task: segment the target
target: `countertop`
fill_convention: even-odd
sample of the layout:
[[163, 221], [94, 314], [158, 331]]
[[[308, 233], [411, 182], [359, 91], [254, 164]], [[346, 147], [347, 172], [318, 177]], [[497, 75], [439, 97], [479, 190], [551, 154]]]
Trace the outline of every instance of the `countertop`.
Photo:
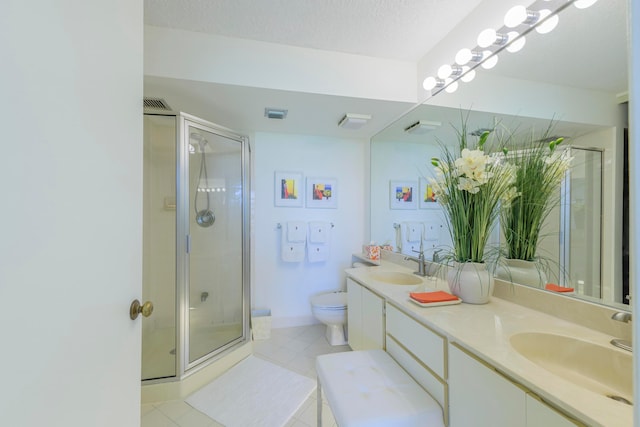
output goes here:
[[382, 260], [380, 266], [346, 269], [347, 275], [385, 299], [419, 322], [447, 337], [448, 341], [457, 344], [533, 392], [549, 403], [588, 425], [620, 427], [633, 425], [633, 406], [618, 402], [574, 384], [541, 367], [518, 353], [510, 344], [510, 337], [521, 332], [540, 332], [568, 336], [608, 347], [621, 352], [610, 344], [611, 336], [493, 296], [489, 303], [481, 305], [463, 304], [434, 307], [421, 307], [409, 301], [409, 292], [433, 289], [449, 290], [446, 280], [423, 278], [423, 285], [397, 285], [371, 280], [370, 271], [390, 270], [411, 273], [411, 269]]

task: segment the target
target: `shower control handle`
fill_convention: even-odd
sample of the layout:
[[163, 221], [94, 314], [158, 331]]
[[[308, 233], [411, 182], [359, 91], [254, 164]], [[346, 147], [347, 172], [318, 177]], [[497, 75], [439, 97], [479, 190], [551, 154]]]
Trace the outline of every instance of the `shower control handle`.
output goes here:
[[148, 301], [141, 305], [139, 300], [135, 299], [131, 304], [129, 313], [132, 320], [136, 320], [140, 313], [145, 317], [149, 317], [153, 311], [153, 306], [152, 302]]

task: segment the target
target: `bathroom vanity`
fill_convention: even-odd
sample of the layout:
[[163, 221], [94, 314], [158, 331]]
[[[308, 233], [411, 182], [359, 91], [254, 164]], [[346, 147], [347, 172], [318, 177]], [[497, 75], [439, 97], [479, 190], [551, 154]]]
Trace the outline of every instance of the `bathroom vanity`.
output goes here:
[[[612, 336], [494, 296], [488, 304], [480, 305], [463, 304], [431, 307], [422, 307], [409, 300], [409, 292], [436, 289], [449, 291], [445, 280], [413, 276], [412, 270], [394, 263], [381, 261], [380, 266], [346, 270], [349, 296], [349, 342], [353, 349], [383, 348], [431, 394], [444, 410], [446, 425], [454, 427], [479, 426], [531, 427], [570, 426], [632, 426], [632, 405], [611, 399], [608, 395], [632, 400], [632, 354], [613, 347], [609, 342]], [[595, 359], [606, 358], [610, 367], [578, 366], [582, 363], [591, 363], [591, 351], [603, 351]], [[614, 363], [629, 372], [615, 371]], [[596, 376], [599, 371], [604, 371], [605, 378]], [[573, 353], [584, 354], [582, 360]]]

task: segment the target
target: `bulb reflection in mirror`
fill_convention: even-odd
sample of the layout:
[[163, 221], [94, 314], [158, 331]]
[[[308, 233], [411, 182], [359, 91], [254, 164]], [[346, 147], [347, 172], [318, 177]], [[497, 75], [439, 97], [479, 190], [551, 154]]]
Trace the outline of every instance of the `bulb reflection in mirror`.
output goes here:
[[[506, 48], [507, 51], [513, 53], [520, 51], [524, 46], [526, 42], [526, 37], [522, 36], [517, 40], [515, 41], [510, 44]], [[517, 32], [509, 32], [508, 35], [509, 36], [509, 40], [512, 40], [519, 36]]]
[[[498, 55], [494, 55], [489, 57], [480, 65], [485, 69], [490, 69], [494, 68], [498, 61]], [[485, 51], [485, 56], [487, 56], [491, 55], [491, 51]]]
[[470, 82], [474, 79], [476, 75], [476, 71], [474, 70], [469, 70], [469, 67], [465, 66], [464, 68], [463, 66], [463, 74], [460, 80], [466, 83]]
[[423, 82], [423, 88], [428, 91], [429, 91], [435, 88], [437, 84], [437, 82], [436, 78], [430, 76], [426, 78], [425, 78]]
[[[451, 93], [455, 92], [458, 88], [459, 84], [458, 81], [453, 81], [455, 82], [449, 83], [449, 84], [445, 89], [446, 92]], [[447, 79], [447, 83], [448, 82], [452, 79]]]
[[597, 2], [597, 0], [577, 0], [573, 3], [575, 7], [579, 9], [583, 9], [587, 8], [591, 6]]
[[[535, 28], [536, 31], [541, 34], [546, 34], [552, 31], [558, 25], [559, 19], [558, 15], [553, 15]], [[542, 9], [544, 10], [540, 10], [540, 19], [546, 18], [551, 12], [547, 9]]]

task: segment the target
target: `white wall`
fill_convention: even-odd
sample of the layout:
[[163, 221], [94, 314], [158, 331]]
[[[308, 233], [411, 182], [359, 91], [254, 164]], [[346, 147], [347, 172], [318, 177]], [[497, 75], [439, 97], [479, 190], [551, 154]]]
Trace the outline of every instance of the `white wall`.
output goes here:
[[[310, 296], [326, 290], [346, 289], [344, 269], [350, 266], [352, 253], [360, 252], [365, 232], [366, 200], [368, 196], [366, 169], [369, 160], [367, 154], [368, 140], [330, 138], [315, 136], [266, 133], [257, 133], [253, 139], [254, 153], [254, 174], [253, 183], [254, 201], [252, 277], [252, 305], [256, 308], [269, 308], [272, 312], [272, 323], [275, 328], [315, 323], [309, 301]], [[281, 232], [276, 226], [294, 220], [332, 222], [335, 226], [332, 231], [330, 260], [322, 263], [286, 263], [280, 260], [280, 242]], [[274, 171], [300, 171], [305, 176], [336, 178], [338, 191], [337, 209], [323, 209], [300, 207], [274, 207]]]
[[2, 330], [0, 401], [0, 425], [21, 427], [42, 426], [134, 427], [140, 423], [140, 321], [134, 322], [128, 316], [130, 301], [141, 296], [142, 249], [142, 39], [143, 0], [37, 1], [3, 0], [0, 16], [0, 56], [2, 63], [0, 122], [3, 152], [0, 158], [0, 193], [2, 197], [0, 237], [0, 323]]

